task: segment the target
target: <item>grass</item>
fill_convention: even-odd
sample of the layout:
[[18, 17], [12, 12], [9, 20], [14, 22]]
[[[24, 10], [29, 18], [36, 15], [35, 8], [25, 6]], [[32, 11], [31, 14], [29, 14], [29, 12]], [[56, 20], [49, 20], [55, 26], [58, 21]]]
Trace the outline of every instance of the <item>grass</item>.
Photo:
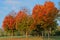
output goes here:
[[[28, 38], [21, 36], [13, 36], [15, 37], [11, 36], [6, 36], [8, 37], [0, 37], [0, 40], [48, 40], [48, 39], [47, 37], [41, 38], [43, 37], [28, 37]], [[60, 36], [51, 36], [49, 39], [50, 40], [60, 40]]]
[[[60, 36], [51, 36], [50, 35], [49, 40], [60, 40]], [[48, 37], [44, 37], [45, 40], [48, 40]]]
[[19, 36], [13, 36], [15, 37], [12, 36], [10, 37], [0, 37], [0, 40], [44, 40], [40, 37], [32, 37], [28, 38]]

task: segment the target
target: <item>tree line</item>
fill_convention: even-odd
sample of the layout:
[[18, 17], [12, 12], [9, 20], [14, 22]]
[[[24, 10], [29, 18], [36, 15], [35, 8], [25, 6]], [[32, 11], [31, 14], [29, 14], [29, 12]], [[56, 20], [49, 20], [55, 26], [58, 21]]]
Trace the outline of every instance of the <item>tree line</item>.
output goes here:
[[21, 10], [17, 13], [14, 12], [14, 11], [5, 16], [4, 20], [3, 21], [2, 27], [4, 31], [8, 33], [9, 31], [10, 35], [13, 35], [14, 37], [15, 33], [17, 34], [18, 33], [20, 35], [36, 35], [34, 36], [38, 35], [49, 34], [51, 35], [56, 29], [58, 24], [57, 25], [57, 20], [55, 20], [59, 17], [57, 16], [59, 11], [55, 6], [55, 4], [53, 2], [49, 1], [48, 2], [46, 1], [43, 5], [37, 4], [33, 7], [32, 12], [30, 15], [27, 9], [28, 8], [25, 8]]

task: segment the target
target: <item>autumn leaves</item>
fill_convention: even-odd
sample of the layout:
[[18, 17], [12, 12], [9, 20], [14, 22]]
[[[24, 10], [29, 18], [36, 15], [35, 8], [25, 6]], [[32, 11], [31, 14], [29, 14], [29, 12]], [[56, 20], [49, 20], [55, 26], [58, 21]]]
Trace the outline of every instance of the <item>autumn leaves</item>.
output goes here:
[[[46, 30], [48, 28], [49, 29], [51, 27], [51, 28], [55, 28], [51, 26], [54, 26], [56, 24], [54, 20], [56, 19], [57, 16], [56, 16], [58, 14], [58, 9], [55, 7], [54, 3], [49, 1], [49, 2], [45, 2], [44, 5], [40, 5], [40, 4], [38, 4], [34, 6], [33, 10], [32, 10], [32, 15], [28, 15], [27, 12], [25, 12], [26, 10], [22, 10], [18, 12], [15, 17], [13, 15], [8, 15], [5, 18], [2, 25], [3, 25], [3, 28], [5, 31], [6, 29], [10, 29], [11, 30], [15, 28], [16, 30], [22, 31], [26, 33], [26, 32], [29, 33], [30, 30], [37, 30], [38, 29], [40, 31], [42, 27], [42, 29]], [[38, 28], [38, 27], [40, 27]], [[39, 29], [40, 28], [40, 29]], [[29, 29], [29, 30], [28, 30]], [[38, 32], [37, 33], [38, 33]]]

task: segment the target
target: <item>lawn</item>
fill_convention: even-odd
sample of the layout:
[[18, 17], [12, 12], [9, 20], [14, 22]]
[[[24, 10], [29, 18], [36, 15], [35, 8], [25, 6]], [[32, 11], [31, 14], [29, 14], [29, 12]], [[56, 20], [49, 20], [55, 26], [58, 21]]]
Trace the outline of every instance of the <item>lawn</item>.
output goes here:
[[0, 37], [0, 40], [44, 40], [40, 37], [32, 37], [28, 38], [22, 37]]
[[[9, 37], [0, 37], [0, 40], [48, 40], [48, 39], [47, 37], [41, 38], [43, 37], [29, 37], [27, 38], [18, 36], [12, 37], [13, 36]], [[49, 40], [60, 40], [60, 36], [55, 36], [53, 37], [54, 36], [50, 37]]]

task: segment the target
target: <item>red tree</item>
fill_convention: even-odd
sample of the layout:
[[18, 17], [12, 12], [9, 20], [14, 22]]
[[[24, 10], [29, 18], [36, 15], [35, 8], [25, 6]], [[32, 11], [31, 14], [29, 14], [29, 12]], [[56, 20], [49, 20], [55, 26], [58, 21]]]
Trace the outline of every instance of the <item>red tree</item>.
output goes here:
[[[41, 25], [40, 27], [45, 27], [46, 26], [47, 28], [48, 23], [49, 25], [54, 22], [55, 18], [57, 17], [58, 11], [54, 4], [55, 3], [48, 1], [50, 2], [45, 2], [45, 4], [43, 5], [35, 5], [35, 7], [34, 7], [32, 12], [32, 16], [34, 20], [34, 23]], [[45, 24], [45, 26], [43, 25], [41, 24]], [[35, 28], [35, 27], [34, 26], [34, 28]], [[46, 25], [46, 24], [47, 24], [47, 25]]]
[[19, 11], [16, 16], [15, 18], [16, 24], [16, 29], [18, 29], [18, 26], [17, 26], [20, 22], [21, 24], [21, 21], [28, 15], [23, 11]]
[[[12, 33], [13, 36], [14, 34], [14, 30], [16, 30], [15, 25], [15, 18], [13, 16], [9, 15], [8, 15], [4, 18], [2, 26], [5, 32], [6, 31]], [[11, 35], [11, 34], [10, 33], [10, 35]]]
[[9, 29], [13, 29], [14, 23], [15, 22], [13, 16], [9, 15], [7, 16], [6, 16], [3, 22], [3, 28], [5, 29], [7, 26]]

